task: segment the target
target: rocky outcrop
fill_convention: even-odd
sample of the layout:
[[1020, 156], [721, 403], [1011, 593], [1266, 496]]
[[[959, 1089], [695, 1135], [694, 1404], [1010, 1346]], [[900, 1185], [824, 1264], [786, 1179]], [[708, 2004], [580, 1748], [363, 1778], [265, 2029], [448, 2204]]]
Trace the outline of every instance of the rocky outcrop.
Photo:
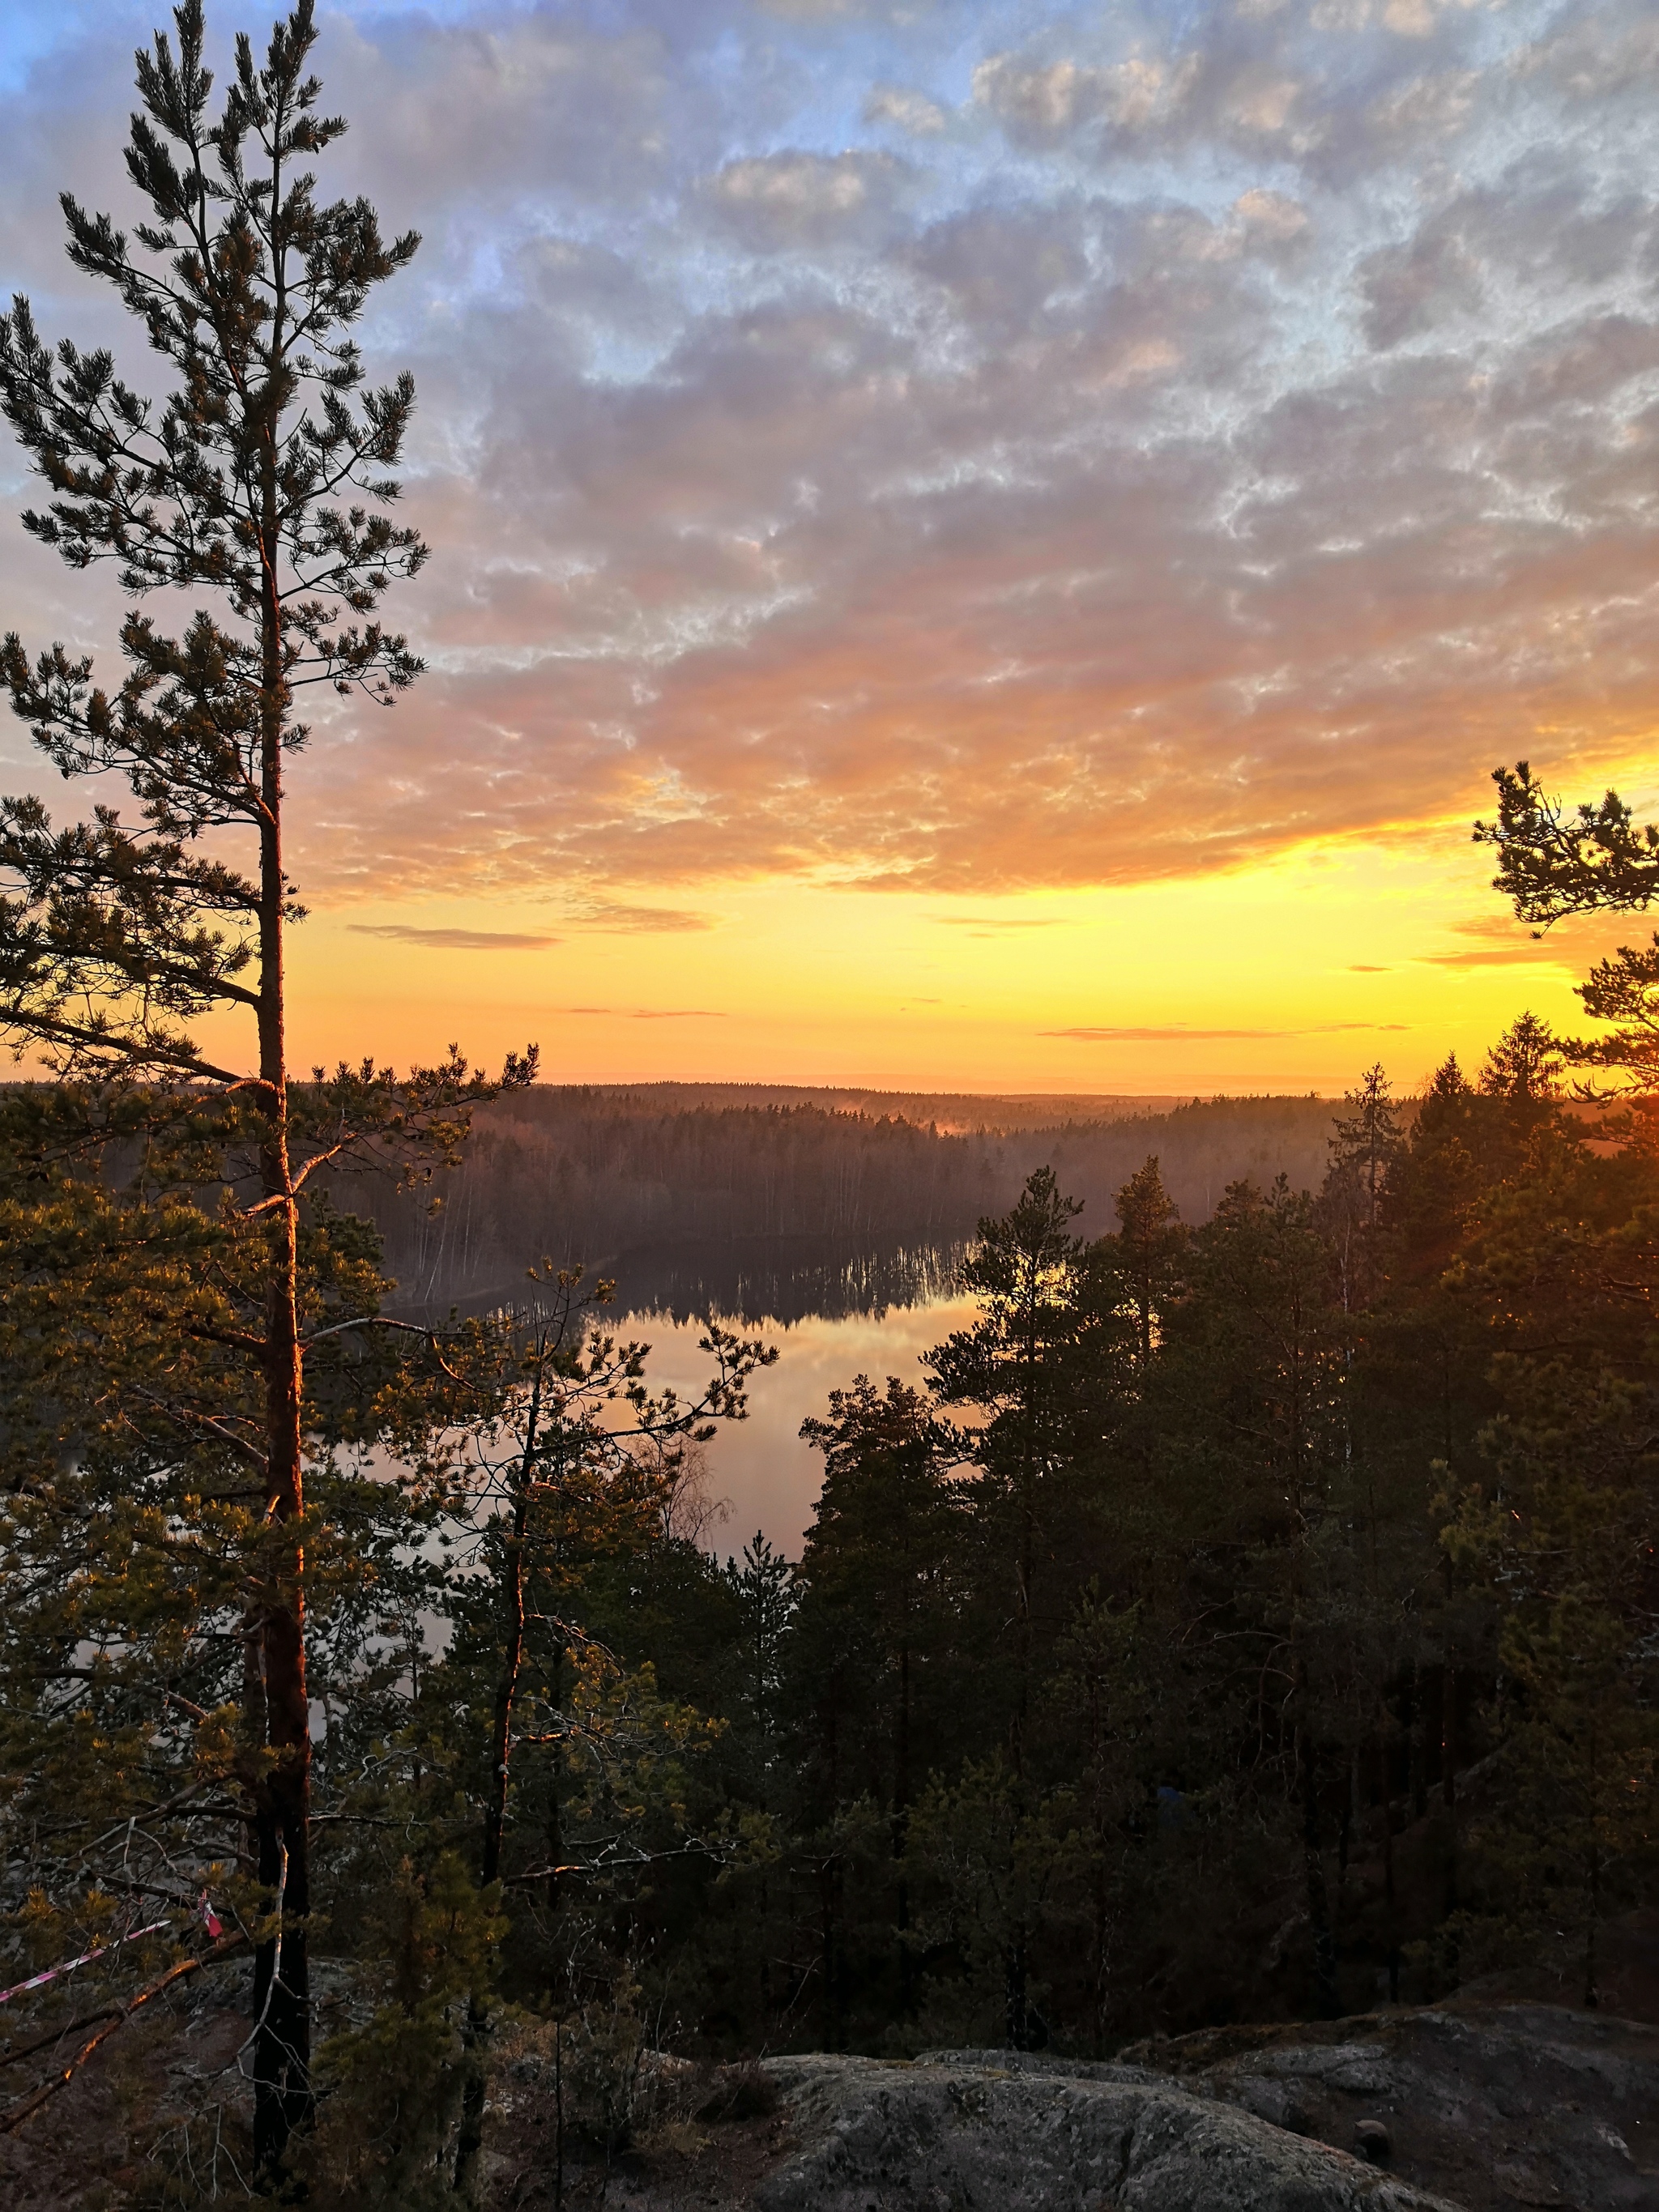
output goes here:
[[[565, 2212], [1659, 2212], [1659, 2027], [1544, 2005], [1462, 2002], [1334, 2022], [1222, 2029], [1140, 2045], [1109, 2064], [991, 2051], [931, 2051], [908, 2062], [816, 2054], [751, 2062], [710, 2081], [707, 2070], [665, 2061], [665, 2103], [683, 2115], [613, 2163], [571, 2152], [565, 2166]], [[547, 2144], [527, 2136], [501, 2168], [492, 2204], [531, 2212], [550, 2203]], [[498, 2129], [549, 2116], [546, 2081], [502, 2094]]]
[[1462, 2002], [1330, 2023], [1214, 2030], [1136, 2046], [1129, 2058], [1300, 2135], [1357, 2148], [1358, 2131], [1369, 2121], [1386, 2130], [1390, 2169], [1454, 2200], [1468, 2212], [1513, 2212], [1516, 2207], [1550, 2207], [1559, 2212], [1655, 2212], [1659, 2206], [1659, 2027], [1562, 2007]]
[[999, 2053], [932, 2054], [908, 2064], [824, 2055], [771, 2061], [766, 2069], [781, 2091], [799, 2147], [755, 2190], [757, 2212], [1449, 2212], [1444, 2202], [1323, 2143], [1304, 2140], [1224, 2100], [1173, 2085], [1138, 2067], [1046, 2067]]

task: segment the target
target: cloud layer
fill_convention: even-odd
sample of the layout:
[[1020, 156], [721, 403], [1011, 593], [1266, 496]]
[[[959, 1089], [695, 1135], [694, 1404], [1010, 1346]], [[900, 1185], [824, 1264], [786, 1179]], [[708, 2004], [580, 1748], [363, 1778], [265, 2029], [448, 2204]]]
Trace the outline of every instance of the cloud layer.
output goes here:
[[[345, 714], [309, 758], [298, 867], [313, 897], [546, 893], [595, 928], [698, 927], [700, 910], [641, 906], [638, 888], [781, 873], [970, 893], [1163, 878], [1464, 809], [1495, 760], [1599, 761], [1639, 750], [1659, 720], [1659, 29], [1638, 0], [1443, 6], [1437, 0], [1250, 0], [1206, 13], [987, 7], [961, 11], [776, 0], [595, 0], [594, 6], [331, 16], [322, 54], [329, 100], [355, 119], [334, 178], [428, 240], [368, 336], [377, 362], [416, 369], [422, 414], [408, 504], [437, 553], [400, 610], [432, 672], [392, 715]], [[126, 215], [118, 160], [133, 17], [112, 5], [85, 38], [47, 48], [0, 104], [9, 267], [52, 329], [105, 329], [60, 261], [52, 195], [62, 183]], [[88, 603], [10, 530], [0, 551], [9, 627], [85, 630]]]

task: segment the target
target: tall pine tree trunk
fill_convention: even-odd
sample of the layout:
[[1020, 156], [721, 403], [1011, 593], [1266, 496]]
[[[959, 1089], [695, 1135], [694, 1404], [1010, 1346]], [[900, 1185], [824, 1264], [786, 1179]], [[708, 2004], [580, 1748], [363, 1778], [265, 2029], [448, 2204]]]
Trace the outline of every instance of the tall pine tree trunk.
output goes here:
[[[285, 890], [282, 831], [282, 775], [286, 696], [283, 663], [283, 618], [277, 574], [276, 461], [273, 434], [264, 444], [260, 872], [258, 1034], [262, 1103], [266, 1126], [259, 1164], [270, 1262], [264, 1362], [267, 1524], [276, 1530], [296, 1529], [304, 1507], [301, 1419], [303, 1376], [297, 1311], [298, 1210], [289, 1154], [284, 956]], [[310, 1907], [309, 1828], [311, 1757], [305, 1635], [305, 1553], [298, 1534], [278, 1543], [262, 1623], [262, 1665], [266, 1741], [277, 1758], [263, 1787], [257, 1821], [259, 1879], [281, 1898], [281, 1926], [256, 1954], [255, 1989], [258, 2021], [254, 2052], [256, 2164], [267, 2171], [280, 2160], [294, 2130], [307, 2120], [312, 2107], [307, 1922]]]
[[[264, 2186], [312, 2110], [307, 1947], [311, 1753], [307, 1686], [299, 1223], [286, 1054], [283, 769], [295, 680], [387, 700], [420, 672], [402, 637], [340, 621], [341, 604], [366, 617], [394, 577], [415, 574], [426, 551], [416, 533], [371, 521], [350, 495], [385, 505], [414, 394], [410, 378], [357, 398], [362, 362], [347, 337], [370, 291], [410, 259], [414, 234], [387, 244], [366, 200], [314, 205], [310, 176], [289, 177], [289, 157], [319, 154], [346, 126], [313, 112], [320, 86], [306, 68], [317, 33], [312, 0], [275, 24], [263, 67], [244, 40], [220, 121], [210, 120], [201, 0], [179, 0], [173, 28], [137, 59], [140, 97], [126, 163], [155, 218], [130, 231], [63, 197], [75, 264], [117, 289], [179, 381], [159, 404], [113, 384], [109, 355], [91, 379], [55, 374], [23, 301], [0, 321], [0, 405], [40, 476], [78, 503], [56, 508], [51, 538], [74, 569], [113, 556], [124, 592], [187, 590], [198, 602], [187, 641], [135, 618], [121, 630], [139, 721], [115, 709], [90, 721], [9, 646], [5, 686], [64, 775], [125, 775], [149, 827], [131, 836], [110, 811], [89, 845], [74, 842], [76, 891], [100, 927], [40, 929], [30, 911], [57, 901], [68, 878], [43, 816], [21, 906], [2, 902], [9, 1031], [52, 1041], [75, 1073], [131, 1078], [258, 1109], [259, 1198], [244, 1224], [264, 1334], [228, 1338], [252, 1358], [230, 1420], [258, 1406], [246, 1433], [192, 1406], [161, 1409], [188, 1430], [202, 1421], [259, 1464], [263, 1516], [243, 1624], [250, 1855], [278, 1919], [256, 1954], [254, 2154]], [[208, 1059], [177, 1023], [231, 1010], [258, 1018], [258, 1077]], [[239, 825], [258, 831], [257, 882], [199, 848]], [[199, 605], [204, 594], [231, 610], [227, 629]], [[237, 979], [257, 953], [258, 991]]]

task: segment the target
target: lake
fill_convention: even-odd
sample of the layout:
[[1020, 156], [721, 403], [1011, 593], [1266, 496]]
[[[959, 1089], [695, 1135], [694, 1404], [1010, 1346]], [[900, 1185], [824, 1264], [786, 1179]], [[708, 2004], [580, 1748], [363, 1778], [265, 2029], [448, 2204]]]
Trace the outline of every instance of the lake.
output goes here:
[[[922, 1354], [973, 1318], [975, 1305], [956, 1289], [964, 1245], [860, 1244], [813, 1236], [689, 1240], [640, 1245], [608, 1255], [587, 1269], [588, 1278], [614, 1279], [617, 1297], [605, 1322], [608, 1334], [650, 1344], [647, 1385], [695, 1398], [707, 1382], [710, 1363], [696, 1346], [710, 1315], [746, 1338], [759, 1336], [779, 1350], [778, 1361], [750, 1381], [747, 1419], [722, 1425], [705, 1452], [710, 1489], [728, 1508], [702, 1540], [721, 1556], [740, 1550], [758, 1531], [790, 1558], [798, 1558], [821, 1484], [822, 1458], [798, 1437], [804, 1418], [826, 1413], [830, 1390], [846, 1387], [862, 1371], [882, 1385], [890, 1375], [920, 1387]], [[512, 1306], [526, 1295], [521, 1281], [475, 1294], [453, 1310], [478, 1313]], [[452, 1308], [393, 1304], [406, 1316], [439, 1323]]]
[[[830, 1390], [846, 1387], [862, 1371], [882, 1385], [888, 1376], [920, 1386], [921, 1355], [975, 1316], [975, 1302], [955, 1294], [942, 1294], [915, 1304], [830, 1314], [807, 1313], [787, 1322], [721, 1317], [746, 1335], [758, 1334], [779, 1349], [776, 1364], [757, 1374], [749, 1385], [749, 1417], [740, 1424], [724, 1424], [706, 1451], [711, 1490], [730, 1504], [726, 1520], [706, 1533], [702, 1544], [722, 1557], [742, 1549], [758, 1530], [789, 1558], [798, 1559], [822, 1481], [822, 1456], [802, 1442], [797, 1433], [805, 1417], [826, 1413]], [[698, 1392], [708, 1377], [708, 1361], [696, 1346], [704, 1322], [659, 1311], [628, 1313], [616, 1322], [616, 1335], [649, 1342], [647, 1378], [654, 1389], [670, 1384], [684, 1395]]]

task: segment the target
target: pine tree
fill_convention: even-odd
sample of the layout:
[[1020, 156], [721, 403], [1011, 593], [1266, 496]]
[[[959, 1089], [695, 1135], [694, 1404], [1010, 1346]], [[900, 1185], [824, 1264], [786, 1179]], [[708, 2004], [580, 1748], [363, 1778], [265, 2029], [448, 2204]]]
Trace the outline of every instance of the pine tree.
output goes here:
[[[252, 1375], [254, 1408], [163, 1401], [177, 1428], [216, 1428], [261, 1487], [266, 1545], [248, 1615], [260, 1728], [270, 1756], [252, 1795], [260, 1881], [281, 1903], [281, 1928], [257, 1949], [256, 2156], [268, 2172], [311, 2110], [307, 1939], [311, 1762], [307, 1669], [307, 1354], [333, 1321], [302, 1312], [303, 1215], [325, 1169], [367, 1141], [405, 1161], [421, 1143], [452, 1157], [471, 1103], [489, 1091], [457, 1056], [402, 1087], [368, 1062], [325, 1084], [295, 1085], [289, 1060], [285, 934], [301, 916], [284, 846], [286, 783], [310, 733], [295, 708], [307, 687], [387, 703], [420, 672], [418, 659], [376, 617], [383, 594], [426, 558], [420, 536], [386, 514], [415, 398], [410, 376], [371, 388], [353, 332], [374, 289], [409, 264], [416, 235], [386, 241], [366, 200], [318, 204], [310, 165], [346, 128], [319, 111], [313, 0], [275, 24], [262, 65], [244, 35], [216, 118], [200, 0], [181, 0], [174, 31], [141, 53], [126, 169], [149, 210], [130, 234], [64, 195], [71, 263], [114, 291], [177, 380], [159, 404], [119, 377], [111, 354], [45, 343], [23, 299], [0, 322], [0, 404], [51, 498], [23, 526], [77, 571], [109, 561], [125, 593], [188, 591], [198, 605], [177, 635], [134, 607], [120, 630], [126, 673], [112, 694], [59, 645], [31, 660], [13, 635], [0, 654], [13, 705], [61, 774], [125, 779], [138, 810], [136, 822], [100, 803], [88, 823], [58, 829], [36, 798], [0, 802], [0, 1031], [67, 1079], [158, 1086], [158, 1115], [216, 1112], [222, 1178], [234, 1195], [242, 1308], [215, 1340]], [[240, 1016], [253, 1033], [247, 1062], [201, 1049], [190, 1025], [210, 1012]], [[246, 873], [225, 855], [238, 836], [252, 850]]]
[[1497, 822], [1475, 823], [1474, 842], [1496, 847], [1501, 858], [1493, 887], [1511, 901], [1519, 919], [1545, 927], [1572, 914], [1644, 910], [1659, 894], [1659, 827], [1636, 824], [1630, 809], [1614, 791], [1607, 791], [1599, 805], [1581, 803], [1571, 817], [1548, 795], [1526, 762], [1492, 771], [1499, 800]]
[[[570, 1878], [590, 1856], [601, 1872], [605, 1850], [588, 1852], [569, 1833], [571, 1797], [582, 1797], [581, 1767], [611, 1778], [631, 1759], [646, 1772], [653, 1754], [696, 1733], [696, 1717], [659, 1699], [650, 1674], [631, 1674], [580, 1620], [585, 1587], [605, 1565], [630, 1561], [669, 1540], [664, 1526], [681, 1448], [712, 1438], [714, 1420], [744, 1419], [746, 1380], [777, 1352], [711, 1324], [702, 1341], [714, 1371], [696, 1400], [647, 1390], [642, 1344], [617, 1341], [601, 1325], [613, 1286], [545, 1263], [530, 1271], [533, 1303], [502, 1334], [507, 1374], [460, 1448], [456, 1504], [463, 1559], [476, 1577], [459, 1605], [461, 1633], [449, 1671], [460, 1685], [477, 1674], [489, 1714], [477, 1863], [484, 1893], [499, 1893], [514, 1805], [515, 1753], [528, 1742], [544, 1752], [538, 1783], [542, 1875], [550, 1923]], [[469, 2057], [455, 2160], [456, 2189], [471, 2191], [483, 2139], [487, 1988], [473, 1990], [465, 2039]], [[639, 1821], [662, 1800], [659, 1776], [618, 1825]]]
[[[1510, 900], [1518, 919], [1538, 925], [1534, 937], [1571, 915], [1644, 912], [1659, 895], [1659, 825], [1636, 823], [1628, 805], [1610, 789], [1598, 804], [1581, 803], [1571, 817], [1549, 796], [1525, 762], [1492, 774], [1500, 795], [1498, 821], [1475, 823], [1474, 841], [1498, 848], [1501, 862], [1492, 886]], [[1598, 1071], [1580, 1085], [1581, 1096], [1599, 1100], [1633, 1099], [1644, 1125], [1653, 1119], [1640, 1105], [1659, 1089], [1659, 937], [1648, 945], [1620, 947], [1576, 988], [1591, 1018], [1612, 1026], [1613, 1035], [1552, 1042], [1568, 1065]]]
[[[259, 1709], [259, 1614], [248, 1598], [280, 1577], [292, 1534], [265, 1522], [263, 1488], [240, 1444], [261, 1418], [258, 1374], [236, 1349], [261, 1255], [202, 1194], [179, 1192], [179, 1161], [160, 1161], [161, 1195], [144, 1188], [159, 1150], [148, 1097], [118, 1097], [111, 1115], [138, 1162], [131, 1178], [80, 1157], [85, 1101], [75, 1094], [22, 1088], [0, 1098], [0, 1431], [6, 1442], [0, 1540], [0, 1948], [48, 1966], [113, 1932], [146, 1928], [144, 1942], [110, 1948], [92, 1975], [111, 2010], [93, 2042], [52, 2062], [50, 2027], [85, 2008], [86, 1974], [13, 2001], [4, 2022], [15, 2042], [40, 2044], [45, 2079], [15, 2071], [1, 2133], [21, 2127], [127, 2019], [149, 2019], [143, 1993], [258, 1948], [278, 1931], [244, 1840], [274, 1761]], [[355, 1756], [401, 1728], [403, 1653], [385, 1642], [434, 1602], [425, 1509], [404, 1487], [351, 1467], [354, 1437], [412, 1447], [436, 1408], [415, 1409], [421, 1378], [397, 1358], [362, 1357], [362, 1332], [337, 1322], [373, 1316], [381, 1285], [372, 1231], [315, 1204], [302, 1219], [298, 1256], [301, 1323], [331, 1316], [308, 1364], [305, 1540], [308, 1692], [326, 1717], [313, 1767], [337, 1846], [324, 1878], [337, 1898]], [[228, 2154], [245, 2158], [238, 2099], [206, 2132]], [[52, 1158], [53, 1129], [73, 1139], [72, 1175]]]

